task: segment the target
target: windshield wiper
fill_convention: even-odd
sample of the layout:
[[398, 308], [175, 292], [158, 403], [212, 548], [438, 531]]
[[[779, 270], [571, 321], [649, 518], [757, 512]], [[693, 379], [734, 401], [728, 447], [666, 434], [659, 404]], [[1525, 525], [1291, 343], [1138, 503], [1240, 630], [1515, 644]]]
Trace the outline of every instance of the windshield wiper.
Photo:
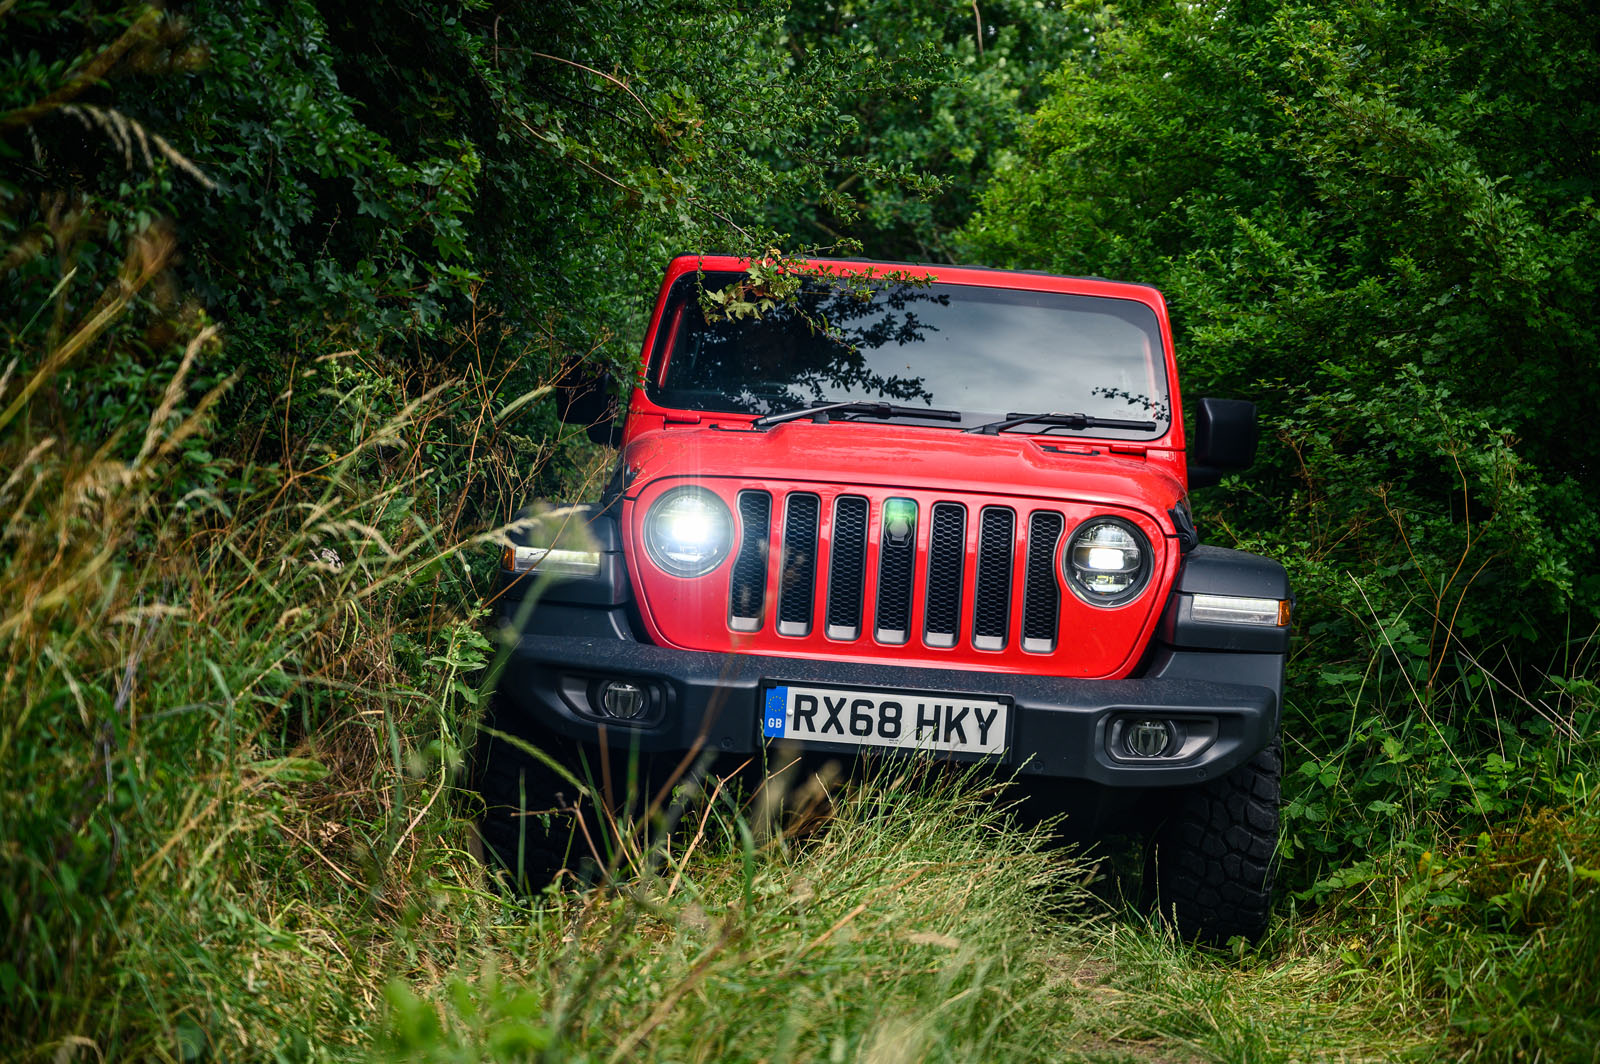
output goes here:
[[846, 401], [813, 406], [791, 410], [758, 418], [751, 423], [751, 428], [762, 429], [773, 425], [810, 416], [818, 423], [828, 423], [830, 413], [838, 412], [851, 415], [881, 418], [898, 417], [913, 417], [947, 421], [959, 421], [962, 417], [960, 411], [906, 406], [881, 402]]
[[1041, 424], [1053, 426], [1062, 426], [1075, 429], [1102, 428], [1133, 430], [1154, 430], [1158, 425], [1154, 422], [1144, 422], [1116, 419], [1101, 418], [1081, 413], [1050, 412], [1046, 413], [1008, 413], [1004, 419], [969, 428], [962, 431], [994, 435], [1004, 430], [1026, 424]]

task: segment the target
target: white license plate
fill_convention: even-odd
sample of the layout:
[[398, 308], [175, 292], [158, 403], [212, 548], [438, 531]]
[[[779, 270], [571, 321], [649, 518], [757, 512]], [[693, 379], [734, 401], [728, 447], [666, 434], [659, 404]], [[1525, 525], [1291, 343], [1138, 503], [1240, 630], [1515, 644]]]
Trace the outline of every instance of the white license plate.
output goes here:
[[905, 749], [999, 755], [1006, 750], [1009, 703], [965, 696], [783, 685], [766, 689], [762, 733], [769, 738]]

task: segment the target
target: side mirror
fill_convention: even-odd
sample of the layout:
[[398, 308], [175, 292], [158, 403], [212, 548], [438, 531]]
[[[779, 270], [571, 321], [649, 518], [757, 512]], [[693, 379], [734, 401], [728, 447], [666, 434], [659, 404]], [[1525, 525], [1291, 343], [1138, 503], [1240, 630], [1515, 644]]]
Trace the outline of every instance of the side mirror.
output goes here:
[[608, 373], [580, 363], [566, 365], [555, 387], [558, 416], [563, 423], [585, 426], [588, 437], [595, 443], [616, 446], [621, 442], [616, 419], [616, 403], [611, 391], [611, 378]]
[[1255, 404], [1247, 401], [1204, 398], [1198, 404], [1188, 475], [1191, 488], [1216, 485], [1225, 473], [1241, 471], [1250, 467], [1255, 459], [1259, 437]]

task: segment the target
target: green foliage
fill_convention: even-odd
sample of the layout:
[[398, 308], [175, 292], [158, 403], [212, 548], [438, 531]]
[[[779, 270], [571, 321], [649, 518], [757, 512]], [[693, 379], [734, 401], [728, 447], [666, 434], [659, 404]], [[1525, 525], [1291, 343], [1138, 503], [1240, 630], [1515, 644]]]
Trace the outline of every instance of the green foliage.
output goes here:
[[1473, 1059], [1554, 1059], [1591, 1054], [1592, 1030], [1595, 711], [1587, 647], [1600, 607], [1600, 565], [1593, 551], [1600, 492], [1586, 429], [1600, 395], [1593, 319], [1595, 276], [1581, 266], [1600, 249], [1591, 147], [1600, 112], [1588, 89], [1598, 64], [1589, 11], [1573, 3], [1447, 5], [1368, 0], [1340, 5], [1139, 3], [1102, 15], [1093, 52], [1062, 71], [963, 236], [975, 256], [1013, 265], [1147, 281], [1162, 287], [1172, 308], [1186, 392], [1255, 399], [1266, 427], [1258, 466], [1199, 501], [1209, 537], [1281, 558], [1300, 597], [1284, 727], [1287, 764], [1283, 877], [1334, 935], [1348, 935], [1343, 979], [1390, 987], [1399, 1007], [1438, 1010], [1459, 1053]]
[[[5, 1029], [21, 1046], [94, 1046], [107, 1055], [196, 1055], [224, 1039], [267, 1045], [348, 1019], [353, 1005], [334, 984], [312, 982], [293, 995], [299, 1016], [282, 1007], [294, 957], [305, 955], [293, 915], [262, 906], [285, 891], [355, 910], [407, 889], [394, 855], [414, 852], [426, 795], [447, 783], [463, 739], [448, 668], [419, 669], [410, 685], [391, 687], [395, 616], [419, 616], [429, 597], [474, 595], [464, 571], [409, 588], [412, 576], [441, 551], [451, 562], [471, 541], [446, 545], [358, 475], [363, 452], [399, 435], [397, 425], [382, 426], [348, 455], [287, 481], [274, 469], [221, 462], [198, 453], [211, 421], [180, 371], [168, 391], [181, 420], [169, 429], [158, 406], [137, 456], [124, 462], [47, 437], [30, 456], [8, 440], [5, 533], [12, 546], [0, 568], [0, 586], [15, 604], [0, 630], [6, 712], [0, 720], [0, 795], [7, 809], [4, 877]], [[232, 989], [253, 979], [263, 996], [239, 1003]], [[194, 487], [187, 469], [204, 461], [211, 488]], [[331, 849], [343, 859], [330, 876], [314, 870]], [[210, 355], [201, 334], [183, 360]], [[346, 408], [355, 422], [369, 411], [353, 402]]]
[[[514, 964], [499, 957], [469, 979], [428, 980], [425, 987], [391, 986], [387, 1051], [394, 1056], [423, 1062], [493, 1059], [618, 1060], [1057, 1060], [1065, 1047], [1044, 1025], [1069, 1014], [1052, 958], [1067, 943], [1051, 930], [1050, 906], [1082, 906], [1082, 866], [1046, 849], [1043, 831], [1018, 827], [996, 799], [994, 784], [969, 774], [959, 779], [927, 762], [882, 765], [871, 779], [838, 784], [824, 833], [810, 816], [781, 825], [765, 822], [759, 810], [777, 808], [783, 797], [766, 791], [747, 801], [728, 800], [734, 781], [716, 781], [655, 873], [615, 890], [552, 898]], [[814, 805], [821, 795], [814, 781], [797, 798]]]
[[[1256, 399], [1267, 430], [1260, 462], [1200, 508], [1215, 538], [1280, 556], [1301, 596], [1290, 730], [1325, 755], [1349, 732], [1341, 691], [1377, 654], [1387, 665], [1361, 697], [1396, 709], [1379, 717], [1391, 729], [1414, 711], [1478, 705], [1444, 693], [1483, 684], [1488, 661], [1500, 681], [1532, 692], [1542, 672], [1567, 673], [1559, 647], [1600, 614], [1595, 465], [1587, 457], [1584, 428], [1600, 395], [1593, 321], [1594, 275], [1580, 266], [1600, 245], [1588, 144], [1600, 114], [1586, 87], [1598, 61], [1579, 4], [1446, 6], [1367, 0], [1340, 6], [1151, 4], [1122, 9], [1088, 61], [1063, 71], [1028, 131], [1023, 150], [994, 183], [966, 236], [981, 255], [1021, 265], [1142, 280], [1162, 286], [1173, 308], [1186, 391]], [[1460, 719], [1449, 722], [1472, 757], [1492, 738]]]
[[956, 261], [959, 251], [952, 235], [968, 218], [997, 159], [1009, 149], [1026, 115], [1039, 103], [1047, 75], [1088, 43], [1091, 20], [1069, 5], [1023, 0], [986, 0], [981, 4], [920, 0], [793, 0], [786, 16], [784, 43], [798, 71], [818, 71], [831, 89], [840, 114], [835, 159], [824, 159], [822, 191], [770, 201], [768, 209], [776, 224], [806, 242], [827, 245], [846, 238], [860, 243], [867, 255], [888, 260]]
[[1356, 865], [1345, 874], [1336, 933], [1343, 938], [1340, 960], [1344, 978], [1376, 977], [1419, 1006], [1438, 1009], [1449, 1027], [1448, 1041], [1461, 1060], [1583, 1059], [1591, 1054], [1600, 1023], [1594, 1004], [1600, 991], [1600, 970], [1595, 961], [1600, 939], [1596, 885], [1600, 880], [1600, 826], [1593, 789], [1560, 806], [1535, 809], [1509, 826], [1478, 832], [1437, 851], [1408, 845]]
[[[976, 4], [664, 0], [516, 5], [199, 0], [170, 5], [0, 2], [0, 618], [0, 1057], [318, 1060], [380, 1053], [438, 1059], [647, 1057], [1124, 1059], [1154, 1051], [1259, 1060], [1432, 1042], [1448, 1023], [1455, 1053], [1493, 1059], [1581, 1052], [1595, 990], [1594, 689], [1581, 639], [1599, 597], [1592, 467], [1580, 434], [1593, 401], [1592, 51], [1573, 8], [1362, 4], [1325, 10], [1148, 4], [1110, 13], [1008, 0]], [[1283, 556], [1302, 592], [1285, 875], [1317, 917], [1280, 924], [1264, 952], [1224, 964], [1145, 929], [1082, 923], [1068, 865], [1010, 822], [977, 781], [882, 779], [841, 791], [827, 832], [768, 835], [751, 808], [707, 799], [707, 828], [640, 889], [551, 896], [532, 909], [487, 892], [452, 793], [491, 648], [479, 630], [496, 531], [531, 494], [592, 486], [605, 460], [559, 427], [546, 399], [561, 367], [582, 356], [624, 365], [668, 253], [697, 249], [759, 252], [859, 235], [873, 254], [938, 259], [961, 252], [951, 233], [998, 159], [1010, 159], [966, 238], [983, 258], [1158, 282], [1174, 301], [1188, 386], [1260, 398], [1272, 430], [1262, 468], [1214, 501], [1211, 534]], [[1046, 88], [1051, 94], [1016, 156], [1010, 141]]]
[[[896, 183], [862, 152], [839, 162], [844, 127], [834, 94], [862, 80], [849, 56], [826, 49], [797, 67], [781, 60], [784, 5], [776, 0], [734, 9], [706, 0], [536, 4], [499, 12], [475, 3], [366, 5], [327, 0], [194, 0], [168, 13], [142, 7], [14, 5], [8, 10], [0, 151], [21, 164], [4, 180], [4, 240], [57, 251], [56, 258], [29, 256], [8, 292], [7, 323], [46, 302], [64, 255], [82, 260], [67, 303], [80, 312], [117, 268], [111, 250], [154, 217], [174, 217], [183, 249], [169, 290], [227, 324], [234, 363], [244, 369], [228, 410], [258, 447], [307, 438], [326, 409], [312, 397], [276, 426], [268, 410], [289, 385], [296, 362], [359, 345], [387, 376], [466, 372], [478, 353], [457, 340], [494, 314], [501, 341], [522, 354], [511, 385], [525, 390], [559, 363], [584, 356], [626, 365], [666, 257], [690, 249], [761, 253], [783, 240], [761, 217], [765, 203], [803, 202], [841, 173], [871, 169], [882, 188]], [[71, 233], [62, 218], [89, 218], [111, 238], [105, 246]]]
[[746, 278], [718, 289], [701, 286], [698, 295], [700, 308], [707, 321], [750, 319], [760, 318], [781, 304], [791, 303], [801, 290], [803, 278], [800, 272], [783, 268], [778, 260], [752, 262]]

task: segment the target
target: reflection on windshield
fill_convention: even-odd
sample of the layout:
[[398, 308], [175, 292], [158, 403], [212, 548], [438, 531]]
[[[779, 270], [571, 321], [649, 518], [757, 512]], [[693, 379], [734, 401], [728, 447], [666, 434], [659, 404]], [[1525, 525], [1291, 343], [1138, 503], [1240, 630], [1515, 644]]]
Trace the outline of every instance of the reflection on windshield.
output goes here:
[[[649, 393], [656, 402], [672, 407], [766, 415], [815, 403], [876, 400], [960, 409], [969, 424], [992, 420], [1016, 410], [1055, 409], [1083, 411], [1099, 418], [1156, 421], [1156, 430], [1099, 430], [1095, 434], [1146, 439], [1165, 431], [1170, 416], [1157, 319], [1150, 307], [1132, 300], [986, 288], [965, 285], [889, 286], [867, 297], [826, 281], [809, 281], [795, 304], [781, 305], [761, 317], [707, 322], [696, 300], [695, 276], [687, 275], [674, 284], [653, 355]], [[704, 281], [712, 290], [735, 281], [739, 275], [712, 273]]]

